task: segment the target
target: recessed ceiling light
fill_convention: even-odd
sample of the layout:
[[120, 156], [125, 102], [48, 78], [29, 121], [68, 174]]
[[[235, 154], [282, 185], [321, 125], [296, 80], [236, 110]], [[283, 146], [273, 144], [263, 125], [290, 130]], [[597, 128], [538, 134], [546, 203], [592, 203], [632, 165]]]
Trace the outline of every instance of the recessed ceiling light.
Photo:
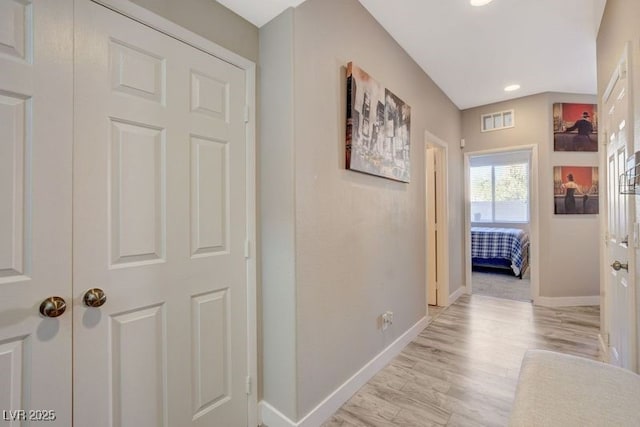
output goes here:
[[514, 85], [510, 85], [504, 88], [504, 90], [508, 92], [513, 91], [520, 89], [520, 85], [516, 84], [512, 84]]
[[470, 0], [470, 4], [473, 6], [483, 6], [491, 2], [493, 0]]

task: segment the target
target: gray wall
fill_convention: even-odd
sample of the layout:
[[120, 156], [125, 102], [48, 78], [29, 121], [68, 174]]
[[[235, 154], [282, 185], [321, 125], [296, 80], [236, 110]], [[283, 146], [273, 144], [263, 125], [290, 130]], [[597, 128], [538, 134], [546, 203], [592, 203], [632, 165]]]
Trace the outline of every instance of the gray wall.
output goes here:
[[[462, 156], [459, 148], [461, 113], [356, 0], [309, 0], [261, 29], [262, 116], [261, 149], [263, 196], [261, 200], [262, 215], [264, 372], [264, 399], [293, 420], [300, 419], [361, 368], [425, 315], [425, 189], [424, 184], [425, 130], [450, 143], [449, 160], [451, 251], [451, 292], [463, 283], [462, 240]], [[411, 106], [411, 184], [406, 184], [345, 170], [344, 160], [346, 84], [345, 65], [352, 60]], [[282, 333], [282, 328], [295, 331], [295, 362], [282, 363], [276, 360], [280, 343], [266, 338]], [[267, 373], [274, 367], [289, 379], [293, 370], [297, 384], [282, 393]], [[289, 78], [290, 67], [269, 57], [277, 54], [289, 62], [288, 41], [281, 39], [291, 30], [293, 47], [293, 79]], [[395, 312], [394, 325], [383, 333], [378, 327], [378, 317], [387, 309]], [[294, 243], [268, 230], [273, 225], [294, 234]], [[270, 292], [285, 293], [284, 313], [278, 313], [283, 303], [266, 295]], [[294, 250], [293, 258], [268, 255], [282, 248], [285, 252]], [[290, 303], [296, 307], [295, 325], [290, 325]], [[287, 361], [291, 353], [289, 339], [283, 338]], [[293, 289], [291, 288], [291, 259], [295, 261]], [[293, 105], [287, 100], [293, 84]], [[284, 170], [274, 177], [271, 171]], [[282, 216], [266, 214], [280, 211]], [[289, 131], [289, 126], [293, 126], [293, 139]]]
[[131, 0], [131, 1], [208, 39], [254, 62], [258, 62], [258, 29], [252, 24], [214, 0]]
[[261, 232], [262, 290], [262, 397], [289, 417], [294, 418], [296, 411], [296, 343], [295, 233], [294, 148], [293, 120], [294, 116], [293, 91], [293, 9], [289, 9], [260, 29], [260, 44], [261, 128], [261, 138], [264, 142], [259, 148], [261, 189], [259, 197]]
[[[466, 110], [462, 112], [462, 136], [466, 141], [465, 152], [469, 152], [523, 145], [538, 145], [539, 230], [540, 297], [562, 297], [599, 296], [599, 215], [554, 215], [553, 197], [553, 166], [598, 166], [598, 153], [553, 152], [552, 109], [553, 103], [569, 102], [578, 103], [596, 103], [596, 96], [553, 93], [545, 93]], [[480, 132], [480, 115], [510, 109], [515, 109], [515, 127], [498, 131]]]

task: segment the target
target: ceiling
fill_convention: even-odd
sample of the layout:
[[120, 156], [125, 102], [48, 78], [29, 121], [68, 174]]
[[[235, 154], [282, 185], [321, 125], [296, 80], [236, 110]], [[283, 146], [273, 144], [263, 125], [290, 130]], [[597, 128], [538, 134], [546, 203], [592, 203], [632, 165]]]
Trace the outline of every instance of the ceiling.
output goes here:
[[[596, 36], [606, 0], [495, 0], [483, 7], [472, 7], [467, 0], [358, 0], [449, 97], [461, 109], [469, 108], [547, 91], [596, 94]], [[288, 7], [300, 4], [303, 0], [217, 0], [260, 28]], [[513, 92], [504, 92], [505, 86], [518, 83], [522, 88]]]

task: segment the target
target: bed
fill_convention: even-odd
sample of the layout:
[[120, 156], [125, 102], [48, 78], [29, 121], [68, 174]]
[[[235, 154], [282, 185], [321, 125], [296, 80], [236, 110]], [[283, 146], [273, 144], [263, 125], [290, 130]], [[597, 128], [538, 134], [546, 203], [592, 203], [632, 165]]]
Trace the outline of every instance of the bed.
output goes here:
[[477, 227], [471, 227], [472, 247], [471, 246], [472, 264], [473, 267], [483, 267], [509, 269], [517, 276], [521, 279], [528, 266], [529, 260], [529, 235], [521, 229], [509, 228]]

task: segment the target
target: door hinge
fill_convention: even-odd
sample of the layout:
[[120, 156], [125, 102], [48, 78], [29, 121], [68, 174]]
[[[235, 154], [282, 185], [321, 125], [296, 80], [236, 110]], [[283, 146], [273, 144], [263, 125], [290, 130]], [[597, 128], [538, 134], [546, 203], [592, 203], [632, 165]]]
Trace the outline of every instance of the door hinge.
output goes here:
[[252, 390], [252, 383], [251, 378], [252, 377], [248, 376], [246, 378], [246, 388], [245, 390], [247, 395], [250, 395]]
[[244, 110], [244, 122], [247, 123], [249, 122], [250, 118], [250, 107], [249, 105], [245, 105]]
[[626, 79], [627, 75], [627, 62], [625, 61], [619, 65], [619, 75], [621, 80], [622, 80]]
[[245, 240], [244, 253], [244, 255], [246, 259], [250, 258], [250, 242], [247, 238], [247, 240]]
[[610, 346], [610, 337], [609, 333], [603, 333], [602, 336], [602, 338], [604, 342], [607, 347]]

